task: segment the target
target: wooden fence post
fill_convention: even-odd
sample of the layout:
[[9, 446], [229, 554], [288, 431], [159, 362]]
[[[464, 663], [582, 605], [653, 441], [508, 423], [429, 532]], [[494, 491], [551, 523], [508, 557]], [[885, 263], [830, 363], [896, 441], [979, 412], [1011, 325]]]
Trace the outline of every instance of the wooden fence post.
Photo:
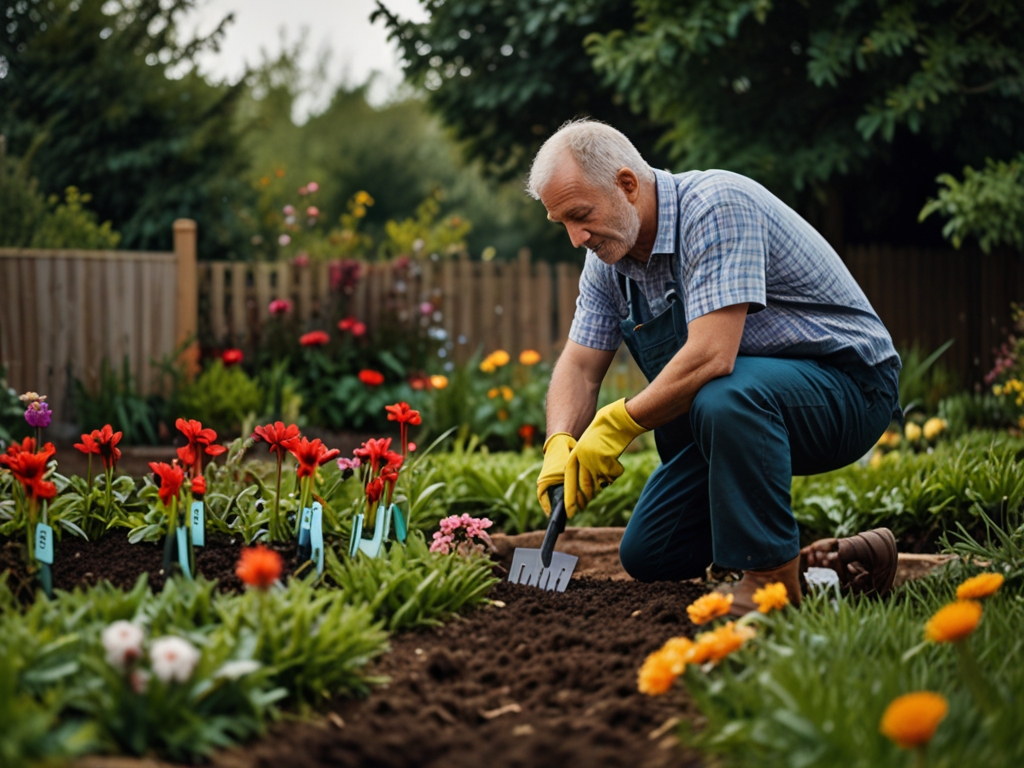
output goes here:
[[192, 376], [198, 371], [199, 349], [197, 338], [198, 326], [198, 314], [197, 251], [196, 242], [197, 228], [196, 221], [189, 219], [178, 219], [173, 222], [174, 240], [174, 251], [177, 260], [175, 345], [179, 348], [191, 340], [181, 359], [187, 375]]

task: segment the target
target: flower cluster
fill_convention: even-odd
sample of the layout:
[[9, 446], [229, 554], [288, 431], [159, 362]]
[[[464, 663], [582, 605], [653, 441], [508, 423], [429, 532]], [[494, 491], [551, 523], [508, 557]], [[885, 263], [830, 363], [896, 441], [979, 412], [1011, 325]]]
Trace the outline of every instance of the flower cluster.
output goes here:
[[[353, 454], [363, 471], [362, 478], [366, 498], [368, 519], [374, 519], [377, 507], [390, 505], [401, 468], [405, 459], [404, 455], [391, 450], [392, 437], [366, 440]], [[419, 424], [419, 413], [413, 410], [401, 411], [400, 406], [404, 404], [408, 410], [407, 404], [402, 403], [387, 407], [396, 409], [399, 413], [415, 414], [415, 423]]]
[[648, 695], [660, 695], [666, 693], [688, 665], [717, 664], [742, 646], [756, 634], [752, 627], [730, 621], [712, 631], [701, 633], [695, 640], [679, 637], [670, 639], [658, 650], [648, 656], [638, 673], [638, 691]]
[[131, 688], [138, 695], [146, 692], [151, 674], [164, 684], [184, 684], [190, 680], [201, 659], [201, 652], [185, 639], [174, 636], [166, 636], [155, 639], [149, 644], [149, 671], [140, 667], [146, 656], [144, 646], [146, 633], [136, 624], [121, 620], [111, 624], [102, 632], [101, 641], [107, 663], [125, 677]]
[[487, 356], [480, 364], [479, 369], [486, 373], [493, 373], [499, 368], [508, 364], [511, 358], [505, 350], [498, 349]]
[[487, 518], [474, 518], [465, 513], [460, 516], [455, 515], [442, 519], [439, 524], [441, 528], [433, 534], [433, 539], [429, 551], [442, 554], [456, 553], [462, 556], [468, 556], [472, 554], [484, 554], [493, 548], [492, 542], [485, 530], [494, 524]]
[[56, 484], [45, 479], [49, 460], [55, 455], [56, 449], [52, 443], [47, 442], [37, 452], [35, 438], [27, 437], [20, 443], [14, 442], [9, 446], [4, 454], [0, 454], [0, 468], [7, 468], [23, 488], [29, 501], [53, 499], [56, 495]]
[[110, 424], [106, 424], [101, 430], [94, 430], [90, 433], [81, 435], [81, 443], [74, 444], [75, 448], [88, 456], [99, 455], [105, 470], [110, 471], [114, 470], [121, 456], [121, 452], [117, 447], [122, 437], [122, 431], [114, 432]]

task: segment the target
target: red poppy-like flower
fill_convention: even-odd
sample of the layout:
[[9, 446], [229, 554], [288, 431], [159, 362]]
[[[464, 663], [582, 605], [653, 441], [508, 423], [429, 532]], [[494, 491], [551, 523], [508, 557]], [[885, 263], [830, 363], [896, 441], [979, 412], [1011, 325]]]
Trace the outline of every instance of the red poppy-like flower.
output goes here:
[[417, 425], [421, 424], [421, 416], [419, 411], [411, 409], [407, 402], [400, 402], [395, 404], [385, 406], [388, 421], [396, 421], [402, 424], [408, 424]]
[[181, 467], [161, 462], [150, 462], [149, 466], [153, 470], [159, 489], [159, 496], [164, 506], [169, 506], [173, 498], [177, 497], [184, 480], [184, 472]]
[[35, 453], [35, 447], [36, 445], [35, 438], [29, 437], [25, 437], [21, 443], [15, 441], [7, 448], [5, 453], [0, 456], [0, 467], [10, 467], [16, 456], [23, 452]]
[[283, 459], [285, 454], [299, 441], [299, 428], [293, 424], [286, 426], [283, 421], [277, 421], [262, 427], [256, 427], [252, 434], [252, 439], [257, 442], [261, 440], [268, 444], [271, 453], [276, 453], [279, 459]]
[[225, 453], [228, 449], [215, 443], [217, 436], [215, 431], [209, 428], [204, 429], [198, 420], [186, 420], [178, 418], [175, 423], [176, 428], [183, 433], [188, 442], [186, 446], [177, 449], [177, 453], [182, 462], [188, 466], [197, 466], [201, 457], [200, 448], [208, 455], [215, 456]]
[[225, 366], [229, 366], [242, 363], [244, 355], [241, 349], [231, 348], [224, 351], [221, 356], [222, 361]]
[[380, 477], [376, 477], [368, 482], [366, 488], [366, 495], [368, 504], [372, 505], [380, 500], [384, 490], [384, 480]]
[[281, 556], [276, 552], [262, 545], [258, 545], [255, 547], [242, 549], [241, 556], [236, 568], [236, 575], [246, 584], [261, 590], [266, 590], [280, 577], [283, 565]]
[[328, 344], [330, 340], [329, 336], [325, 331], [317, 330], [302, 335], [299, 340], [301, 345], [306, 346], [322, 346]]
[[27, 437], [22, 444], [14, 443], [9, 447], [3, 458], [3, 463], [21, 484], [29, 498], [44, 499], [53, 499], [57, 493], [55, 484], [43, 479], [48, 461], [54, 456], [56, 450], [52, 443], [47, 442], [37, 454], [34, 450], [35, 440]]
[[115, 469], [118, 462], [122, 454], [120, 450], [116, 447], [122, 437], [122, 431], [114, 432], [110, 424], [106, 424], [101, 430], [93, 430], [90, 436], [98, 447], [98, 452], [102, 459], [103, 463], [105, 469]]
[[527, 448], [531, 447], [536, 433], [536, 428], [530, 424], [524, 424], [519, 428], [518, 433]]
[[377, 371], [369, 369], [363, 369], [358, 374], [358, 379], [363, 383], [369, 386], [378, 386], [384, 382], [384, 378], [383, 374]]
[[390, 452], [390, 446], [393, 438], [370, 439], [363, 443], [361, 447], [353, 451], [353, 455], [362, 460], [363, 463], [369, 463], [374, 475], [378, 472], [381, 466], [382, 459], [386, 461], [385, 455]]
[[74, 444], [74, 448], [87, 455], [92, 454], [100, 455], [100, 448], [90, 433], [82, 433], [81, 438], [82, 442]]
[[350, 316], [343, 319], [338, 322], [338, 328], [342, 331], [348, 331], [358, 322], [355, 317]]
[[195, 496], [200, 498], [205, 495], [207, 488], [205, 479], [203, 475], [199, 475], [191, 481], [191, 493]]
[[396, 452], [388, 450], [382, 457], [385, 463], [384, 466], [385, 469], [390, 468], [396, 471], [400, 468], [404, 460], [404, 456]]
[[306, 438], [303, 438], [288, 449], [298, 461], [297, 476], [301, 478], [314, 476], [317, 467], [336, 457], [341, 453], [339, 449], [327, 449], [319, 438], [310, 441]]
[[351, 330], [351, 334], [355, 337], [361, 337], [365, 335], [367, 331], [367, 326], [362, 322], [357, 322], [352, 325]]
[[268, 308], [269, 313], [272, 315], [286, 314], [292, 310], [292, 302], [286, 299], [276, 299], [271, 301]]

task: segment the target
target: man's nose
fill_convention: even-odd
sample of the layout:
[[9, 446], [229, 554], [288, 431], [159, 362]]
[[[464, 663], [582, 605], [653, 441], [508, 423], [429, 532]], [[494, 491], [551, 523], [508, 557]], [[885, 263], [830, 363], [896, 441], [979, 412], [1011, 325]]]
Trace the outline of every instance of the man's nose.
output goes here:
[[573, 224], [567, 224], [566, 228], [572, 244], [575, 249], [586, 243], [590, 238], [591, 234], [584, 227]]

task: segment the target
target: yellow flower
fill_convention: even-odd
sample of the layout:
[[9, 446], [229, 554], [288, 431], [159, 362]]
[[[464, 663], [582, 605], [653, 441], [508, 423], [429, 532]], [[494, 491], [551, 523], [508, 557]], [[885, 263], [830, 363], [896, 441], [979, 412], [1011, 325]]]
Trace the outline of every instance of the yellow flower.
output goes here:
[[671, 661], [674, 674], [679, 675], [684, 671], [686, 664], [690, 662], [691, 657], [694, 647], [693, 641], [688, 638], [682, 637], [668, 639], [661, 650]]
[[488, 391], [487, 395], [489, 399], [494, 399], [500, 395], [500, 391], [498, 387], [493, 387]]
[[872, 469], [876, 469], [881, 466], [883, 457], [883, 453], [879, 451], [875, 451], [869, 460], [868, 464]]
[[269, 185], [270, 183], [270, 178], [266, 176], [264, 176], [260, 178], [260, 185], [265, 187]]
[[911, 442], [915, 442], [921, 438], [922, 432], [921, 427], [912, 422], [906, 422], [904, 429], [904, 434], [907, 440]]
[[481, 362], [479, 367], [482, 372], [488, 373], [492, 373], [496, 370], [496, 366], [493, 362], [489, 356]]
[[509, 363], [510, 359], [508, 352], [499, 349], [489, 355], [488, 357], [496, 367], [500, 367]]
[[698, 636], [690, 657], [690, 662], [699, 664], [709, 661], [716, 663], [741, 647], [744, 643], [755, 635], [753, 628], [748, 626], [738, 627], [733, 622], [729, 622], [711, 632], [705, 632]]
[[934, 417], [927, 420], [923, 426], [922, 432], [926, 440], [931, 441], [945, 430], [948, 425], [945, 419]]
[[996, 396], [1001, 396], [1003, 393], [1003, 387], [1000, 385], [994, 385], [992, 388], [992, 393]]
[[531, 366], [538, 363], [542, 360], [540, 353], [535, 350], [530, 349], [522, 351], [519, 357], [519, 361], [522, 365]]
[[780, 582], [776, 582], [767, 585], [759, 589], [754, 592], [753, 599], [758, 606], [759, 612], [766, 614], [775, 609], [780, 610], [790, 603], [786, 586]]
[[704, 624], [728, 613], [733, 601], [733, 595], [711, 592], [697, 599], [686, 610], [691, 622], [696, 625]]
[[957, 587], [956, 595], [959, 600], [974, 600], [990, 596], [996, 593], [1004, 582], [1004, 576], [996, 573], [983, 573], [965, 581]]
[[443, 375], [432, 375], [430, 378], [430, 383], [433, 388], [438, 389], [443, 389], [447, 387], [449, 382], [448, 378]]
[[509, 414], [507, 410], [501, 409], [496, 414], [499, 421], [504, 421], [509, 418]]
[[286, 172], [284, 168], [279, 168], [275, 169], [274, 173], [276, 177], [280, 178], [284, 177]]
[[355, 206], [372, 206], [375, 201], [366, 191], [360, 190], [354, 197]]
[[939, 724], [949, 711], [946, 699], [940, 694], [928, 691], [918, 691], [898, 697], [889, 704], [880, 722], [879, 731], [902, 748], [907, 749], [927, 743], [933, 736]]
[[877, 446], [889, 448], [893, 448], [897, 447], [901, 439], [901, 434], [895, 430], [886, 430], [876, 443]]
[[663, 694], [670, 690], [677, 676], [674, 671], [675, 663], [673, 655], [661, 649], [647, 656], [638, 673], [638, 690], [642, 693], [653, 696]]
[[511, 401], [514, 396], [514, 391], [510, 387], [506, 385], [502, 385], [500, 388], [500, 392], [503, 398], [507, 401]]
[[936, 642], [954, 642], [964, 639], [974, 631], [982, 615], [982, 607], [980, 603], [968, 600], [959, 600], [945, 606], [935, 613], [927, 623], [925, 629], [926, 639]]
[[367, 211], [365, 206], [361, 205], [356, 205], [352, 211], [353, 216], [357, 218], [361, 218], [365, 217]]

